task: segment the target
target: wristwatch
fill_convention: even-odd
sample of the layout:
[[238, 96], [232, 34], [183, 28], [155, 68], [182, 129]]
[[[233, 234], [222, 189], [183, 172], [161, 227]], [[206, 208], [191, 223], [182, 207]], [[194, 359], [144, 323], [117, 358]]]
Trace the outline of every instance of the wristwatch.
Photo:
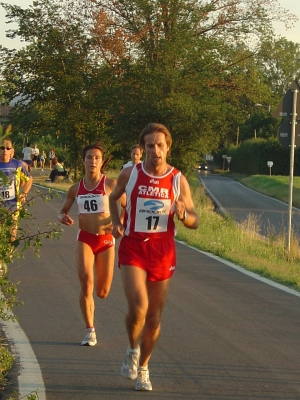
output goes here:
[[181, 219], [178, 220], [183, 222], [184, 221], [188, 218], [188, 214], [186, 210], [185, 210], [184, 215], [185, 216]]

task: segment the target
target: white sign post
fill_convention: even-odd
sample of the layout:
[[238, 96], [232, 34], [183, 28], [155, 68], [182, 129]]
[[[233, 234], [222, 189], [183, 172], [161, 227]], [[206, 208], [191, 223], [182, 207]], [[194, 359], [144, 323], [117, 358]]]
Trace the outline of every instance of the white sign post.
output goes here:
[[271, 175], [271, 169], [273, 165], [273, 161], [268, 161], [267, 164], [270, 169], [270, 177]]
[[226, 157], [227, 159], [227, 155], [222, 155], [223, 161], [223, 171], [224, 173], [225, 162]]
[[229, 168], [232, 157], [226, 157], [228, 164], [228, 170], [229, 172]]

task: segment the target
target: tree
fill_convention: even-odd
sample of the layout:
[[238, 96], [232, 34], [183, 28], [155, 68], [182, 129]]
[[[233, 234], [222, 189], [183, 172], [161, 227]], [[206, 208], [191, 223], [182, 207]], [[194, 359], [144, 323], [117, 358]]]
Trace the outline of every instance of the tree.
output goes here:
[[[271, 32], [271, 21], [275, 11], [274, 2], [262, 1], [257, 2], [249, 1], [244, 2], [218, 1], [203, 3], [195, 1], [156, 1], [134, 0], [136, 1], [94, 2], [99, 11], [96, 27], [93, 33], [97, 38], [100, 54], [105, 54], [112, 72], [116, 77], [113, 83], [114, 102], [110, 113], [113, 114], [114, 127], [118, 127], [118, 138], [121, 142], [124, 132], [131, 137], [150, 119], [162, 122], [169, 126], [175, 137], [173, 154], [176, 161], [184, 169], [199, 157], [199, 153], [212, 151], [224, 141], [230, 140], [238, 125], [243, 123], [247, 117], [249, 105], [258, 103], [258, 96], [266, 91], [266, 82], [255, 62], [255, 45], [252, 49], [243, 42], [255, 35], [260, 38]], [[110, 51], [112, 47], [109, 38], [114, 38], [116, 34], [125, 41], [128, 47], [122, 47], [117, 57]]]
[[19, 29], [10, 34], [21, 36], [30, 43], [23, 51], [10, 54], [10, 60], [4, 69], [4, 74], [11, 96], [18, 91], [23, 97], [19, 110], [38, 110], [41, 120], [31, 121], [29, 129], [41, 130], [41, 124], [54, 130], [59, 139], [70, 146], [74, 162], [78, 162], [79, 150], [84, 142], [100, 135], [110, 150], [120, 149], [120, 144], [126, 151], [130, 143], [136, 142], [138, 134], [145, 124], [151, 121], [161, 122], [169, 127], [174, 137], [173, 160], [185, 173], [198, 159], [200, 154], [211, 151], [235, 139], [237, 127], [244, 123], [251, 107], [263, 98], [271, 98], [271, 86], [257, 60], [261, 40], [272, 36], [271, 20], [280, 15], [283, 21], [292, 20], [294, 16], [284, 13], [278, 14], [278, 2], [269, 0], [210, 0], [206, 2], [191, 0], [99, 0], [69, 1], [48, 0], [36, 2], [28, 11], [14, 6], [5, 5], [9, 18], [19, 21]]
[[[101, 136], [108, 148], [110, 141], [105, 135], [106, 113], [101, 111], [93, 99], [99, 85], [97, 81], [97, 73], [90, 59], [92, 50], [90, 41], [85, 35], [82, 29], [75, 20], [66, 25], [64, 17], [61, 13], [61, 7], [54, 1], [49, 0], [44, 2], [36, 2], [29, 10], [23, 10], [19, 7], [6, 5], [10, 18], [18, 18], [20, 27], [18, 34], [22, 35], [30, 44], [24, 49], [14, 52], [5, 51], [3, 71], [6, 84], [6, 92], [12, 98], [18, 95], [19, 99], [15, 106], [12, 121], [16, 127], [38, 137], [41, 131], [54, 134], [67, 146], [71, 154], [76, 175], [78, 165], [81, 158], [81, 149], [88, 142], [92, 141]], [[23, 114], [31, 116], [25, 119]]]
[[300, 78], [300, 47], [299, 43], [294, 43], [284, 38], [268, 38], [262, 42], [260, 51], [259, 52], [258, 63], [274, 95], [281, 97], [284, 95], [293, 81]]

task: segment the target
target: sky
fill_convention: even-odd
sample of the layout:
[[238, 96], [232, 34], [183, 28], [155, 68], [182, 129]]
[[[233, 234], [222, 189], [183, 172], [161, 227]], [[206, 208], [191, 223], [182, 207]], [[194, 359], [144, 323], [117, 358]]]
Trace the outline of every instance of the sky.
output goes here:
[[[282, 23], [274, 23], [275, 32], [276, 34], [287, 38], [287, 40], [300, 43], [300, 12], [299, 1], [295, 0], [279, 0], [280, 5], [285, 9], [295, 14], [299, 17], [299, 21], [295, 24], [293, 28], [286, 30]], [[7, 39], [5, 36], [5, 30], [10, 28], [11, 24], [5, 24], [5, 15], [4, 11], [0, 5], [0, 44], [5, 47], [12, 48], [19, 48], [23, 45], [16, 39]], [[5, 3], [19, 5], [23, 8], [28, 8], [28, 6], [32, 4], [32, 0], [1, 0]]]

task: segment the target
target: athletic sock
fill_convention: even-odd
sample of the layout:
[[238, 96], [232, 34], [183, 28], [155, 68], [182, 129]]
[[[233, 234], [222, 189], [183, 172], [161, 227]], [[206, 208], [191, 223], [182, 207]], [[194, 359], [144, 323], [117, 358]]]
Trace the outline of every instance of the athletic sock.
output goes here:
[[136, 353], [134, 354], [138, 353], [138, 348], [134, 349], [130, 348], [130, 345], [128, 348], [130, 353]]

